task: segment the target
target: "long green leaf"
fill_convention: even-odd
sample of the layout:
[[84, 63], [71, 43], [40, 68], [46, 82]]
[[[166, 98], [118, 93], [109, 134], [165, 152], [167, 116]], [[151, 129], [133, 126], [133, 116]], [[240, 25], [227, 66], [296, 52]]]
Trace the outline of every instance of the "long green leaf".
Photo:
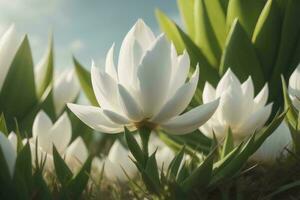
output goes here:
[[259, 16], [265, 4], [265, 0], [230, 0], [228, 5], [227, 16], [227, 25], [229, 29], [233, 24], [236, 18], [238, 18], [238, 19], [245, 30], [249, 38], [250, 37], [251, 38], [253, 32]]
[[177, 53], [181, 54], [183, 51], [185, 47], [184, 48], [184, 44], [178, 31], [174, 22], [166, 16], [163, 12], [158, 9], [155, 11], [156, 17], [157, 19], [161, 29], [165, 32], [167, 36], [173, 43], [174, 44], [177, 51]]
[[194, 12], [194, 8], [195, 0], [177, 0], [178, 7], [182, 18], [188, 33], [191, 38], [194, 39], [195, 37], [195, 29]]
[[256, 54], [254, 47], [246, 33], [238, 21], [237, 19], [233, 24], [230, 32], [228, 36], [224, 52], [222, 58], [220, 69], [220, 74], [224, 74], [230, 67], [237, 76], [238, 76], [241, 81], [245, 81], [250, 75], [255, 83], [255, 90], [258, 91], [262, 88], [265, 83], [261, 66]]
[[77, 61], [75, 57], [73, 57], [73, 61], [75, 66], [76, 73], [79, 80], [81, 86], [84, 92], [91, 104], [95, 106], [99, 106], [99, 105], [96, 98], [92, 88], [91, 77], [90, 73]]
[[0, 112], [4, 112], [7, 122], [12, 127], [14, 123], [13, 118], [22, 119], [27, 112], [37, 103], [37, 99], [35, 86], [32, 57], [29, 42], [26, 35], [21, 44], [11, 65], [0, 94]]
[[273, 65], [274, 65], [280, 40], [280, 36], [281, 24], [282, 21], [280, 17], [280, 11], [277, 4], [275, 0], [268, 0], [268, 1], [263, 10], [259, 18], [254, 31], [252, 39], [259, 59], [264, 72], [265, 80], [269, 80]]

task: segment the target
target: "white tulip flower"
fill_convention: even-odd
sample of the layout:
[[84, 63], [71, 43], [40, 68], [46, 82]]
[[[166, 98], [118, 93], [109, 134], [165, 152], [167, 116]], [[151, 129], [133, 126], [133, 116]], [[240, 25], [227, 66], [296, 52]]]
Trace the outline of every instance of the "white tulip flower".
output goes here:
[[291, 134], [287, 125], [286, 122], [283, 121], [277, 129], [268, 137], [257, 151], [252, 155], [251, 160], [258, 162], [261, 162], [267, 164], [271, 164], [275, 162], [276, 160], [282, 156], [284, 156], [288, 153], [283, 149], [287, 148], [290, 149], [292, 144], [292, 139]]
[[267, 83], [255, 98], [254, 96], [254, 85], [250, 76], [242, 85], [233, 72], [229, 68], [220, 81], [215, 89], [208, 83], [205, 84], [203, 95], [203, 102], [206, 103], [210, 102], [220, 97], [220, 103], [218, 109], [208, 122], [199, 128], [207, 136], [212, 138], [214, 133], [219, 140], [224, 138], [227, 134], [229, 129], [230, 128], [236, 141], [242, 140], [246, 137], [263, 127], [271, 113], [272, 103], [266, 105], [268, 97], [268, 88]]
[[8, 29], [7, 29], [1, 37], [0, 40], [0, 90], [1, 90], [5, 80], [8, 73], [13, 60], [20, 45], [21, 39], [21, 37], [18, 37], [18, 35], [15, 29], [14, 25], [13, 25]]
[[58, 115], [61, 113], [68, 102], [73, 102], [76, 98], [78, 95], [80, 91], [80, 87], [77, 78], [73, 69], [71, 70], [66, 70], [55, 75], [54, 83], [53, 88], [53, 98], [55, 110], [56, 114]]
[[8, 139], [11, 143], [15, 151], [17, 152], [17, 146], [18, 142], [17, 135], [16, 136], [15, 132], [12, 131], [8, 136]]
[[4, 158], [6, 161], [9, 172], [11, 177], [13, 177], [17, 155], [16, 151], [14, 147], [9, 138], [7, 138], [1, 131], [0, 133], [0, 147], [2, 151]]
[[300, 111], [300, 64], [299, 64], [290, 77], [289, 82], [289, 88], [288, 86], [289, 95], [291, 99], [292, 103], [297, 110]]
[[93, 63], [91, 71], [92, 86], [100, 107], [69, 104], [67, 105], [73, 113], [86, 124], [95, 130], [106, 133], [117, 133], [122, 132], [125, 125], [128, 129], [133, 129], [145, 126], [151, 129], [160, 128], [171, 134], [183, 134], [191, 132], [195, 130], [209, 119], [215, 111], [218, 105], [218, 100], [197, 107], [187, 112], [182, 114], [190, 102], [195, 92], [198, 83], [199, 71], [198, 66], [188, 81], [186, 82], [188, 76], [190, 64], [189, 56], [186, 52], [182, 55], [178, 56], [174, 47], [167, 40], [163, 35], [156, 37], [150, 29], [142, 20], [138, 20], [131, 30], [127, 34], [123, 42], [120, 50], [118, 66], [115, 66], [113, 59], [114, 45], [109, 51], [106, 58], [106, 63], [104, 68], [98, 69]]

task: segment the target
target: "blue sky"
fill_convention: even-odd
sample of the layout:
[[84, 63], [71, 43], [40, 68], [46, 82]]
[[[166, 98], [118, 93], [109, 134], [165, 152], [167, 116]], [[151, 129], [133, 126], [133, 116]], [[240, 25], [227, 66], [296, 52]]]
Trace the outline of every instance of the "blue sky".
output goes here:
[[0, 30], [1, 34], [10, 24], [14, 23], [19, 33], [28, 33], [32, 48], [35, 64], [39, 59], [46, 47], [48, 36], [51, 30], [54, 33], [56, 66], [60, 68], [72, 67], [71, 56], [73, 54], [88, 68], [92, 58], [100, 65], [103, 61], [106, 53], [114, 41], [117, 47], [119, 47], [125, 35], [138, 18], [143, 18], [148, 25], [158, 34], [160, 30], [156, 21], [154, 13], [155, 8], [159, 8], [164, 11], [175, 20], [178, 21], [178, 12], [175, 0], [80, 0], [0, 0]]

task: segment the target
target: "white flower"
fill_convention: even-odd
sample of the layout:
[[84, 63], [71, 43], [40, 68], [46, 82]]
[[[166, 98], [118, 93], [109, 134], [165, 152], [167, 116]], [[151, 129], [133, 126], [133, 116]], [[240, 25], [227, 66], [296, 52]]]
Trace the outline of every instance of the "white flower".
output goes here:
[[[127, 176], [124, 172], [125, 169], [125, 171], [130, 178], [132, 178], [138, 173], [138, 169], [137, 168], [133, 162], [129, 157], [129, 155], [132, 159], [133, 157], [129, 151], [129, 150], [124, 147], [118, 140], [116, 140], [110, 150], [108, 155], [105, 159], [104, 172], [105, 176], [110, 180], [115, 181], [119, 181], [124, 182], [128, 180]], [[99, 169], [101, 170], [102, 166], [100, 164]]]
[[223, 139], [227, 134], [229, 127], [232, 131], [233, 135], [236, 140], [241, 140], [253, 133], [264, 125], [271, 113], [272, 104], [264, 105], [267, 103], [268, 95], [267, 83], [256, 97], [254, 97], [254, 85], [250, 76], [242, 85], [240, 82], [232, 71], [229, 68], [218, 84], [216, 90], [208, 83], [205, 84], [203, 95], [203, 102], [206, 103], [214, 100], [220, 97], [220, 103], [218, 109], [209, 121], [199, 129], [207, 136], [212, 138], [214, 133], [218, 139]]
[[78, 137], [70, 144], [66, 150], [65, 155], [65, 160], [68, 165], [72, 170], [74, 172], [79, 170], [85, 162], [87, 160], [89, 153], [88, 155], [88, 150], [82, 138], [80, 137]]
[[290, 98], [291, 98], [292, 103], [299, 112], [300, 110], [300, 64], [299, 64], [290, 77], [289, 82], [289, 87], [288, 89]]
[[260, 148], [256, 151], [251, 158], [251, 160], [262, 162], [267, 164], [271, 164], [275, 162], [278, 157], [286, 155], [286, 153], [283, 148], [290, 148], [292, 144], [292, 141], [291, 134], [287, 125], [285, 122], [282, 122], [278, 128], [267, 138]]
[[18, 37], [17, 33], [13, 24], [9, 29], [7, 29], [0, 39], [0, 90], [1, 90], [5, 80], [8, 73], [13, 60], [19, 47], [21, 39], [22, 38]]
[[[53, 155], [52, 157], [53, 149], [53, 145], [55, 146], [58, 152], [62, 155], [66, 150], [71, 139], [72, 134], [72, 130], [71, 123], [68, 117], [67, 113], [65, 113], [53, 124], [51, 120], [44, 111], [40, 111], [35, 118], [33, 125], [32, 132], [33, 137], [29, 139], [31, 149], [33, 164], [36, 159], [40, 162], [47, 155], [46, 166], [49, 170], [53, 169]], [[36, 143], [37, 141], [38, 153], [38, 159], [36, 156]]]
[[15, 151], [16, 152], [17, 152], [17, 148], [18, 140], [16, 135], [15, 132], [12, 131], [8, 136], [8, 139], [12, 145]]
[[80, 89], [77, 78], [75, 74], [74, 70], [66, 70], [62, 72], [60, 72], [55, 76], [53, 88], [53, 98], [55, 110], [55, 111], [58, 116], [63, 110], [67, 102], [73, 102], [78, 95], [80, 90]]
[[195, 130], [209, 119], [216, 109], [218, 105], [218, 100], [197, 107], [183, 114], [181, 113], [186, 109], [194, 94], [197, 86], [199, 74], [198, 66], [190, 79], [186, 82], [189, 71], [190, 61], [186, 52], [182, 55], [178, 56], [174, 47], [167, 40], [163, 35], [156, 38], [153, 33], [149, 28], [142, 20], [139, 20], [128, 33], [123, 41], [120, 51], [118, 66], [116, 67], [113, 60], [114, 45], [109, 51], [106, 58], [105, 68], [98, 69], [92, 64], [91, 76], [94, 93], [101, 107], [85, 106], [70, 104], [68, 106], [74, 114], [90, 127], [98, 131], [108, 133], [117, 133], [123, 131], [123, 127], [126, 126], [133, 129], [142, 126], [147, 126], [151, 128], [161, 128], [171, 134], [184, 134]]
[[1, 132], [0, 133], [0, 147], [2, 151], [4, 158], [6, 161], [9, 172], [11, 177], [13, 176], [15, 168], [16, 158], [17, 156], [16, 151], [13, 145], [9, 139]]

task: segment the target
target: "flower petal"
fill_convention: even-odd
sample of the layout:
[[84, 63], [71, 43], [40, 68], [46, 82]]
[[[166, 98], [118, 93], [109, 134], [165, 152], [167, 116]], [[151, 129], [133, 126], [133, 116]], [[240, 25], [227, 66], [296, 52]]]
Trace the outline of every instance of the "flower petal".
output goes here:
[[115, 112], [108, 110], [103, 110], [103, 113], [113, 122], [117, 124], [124, 125], [126, 125], [130, 123], [130, 122], [126, 117], [119, 114]]
[[244, 120], [244, 122], [237, 127], [237, 129], [238, 131], [233, 130], [233, 132], [236, 132], [236, 136], [242, 138], [243, 138], [252, 134], [257, 130], [259, 130], [265, 124], [269, 117], [271, 113], [272, 109], [272, 103], [266, 106], [259, 109], [255, 112], [251, 114], [248, 118]]
[[109, 50], [106, 56], [105, 67], [105, 72], [108, 74], [116, 81], [118, 80], [118, 77], [116, 67], [114, 63], [114, 45], [115, 47], [114, 43], [111, 48]]
[[189, 82], [181, 86], [174, 95], [174, 96], [170, 98], [160, 111], [151, 121], [156, 122], [162, 122], [167, 120], [173, 117], [178, 115], [183, 112], [190, 102], [195, 92], [197, 85], [199, 77], [199, 68], [197, 67]]
[[17, 153], [17, 144], [18, 140], [16, 134], [13, 132], [12, 132], [8, 135], [8, 139], [11, 143], [14, 148], [14, 149]]
[[119, 89], [120, 101], [124, 112], [128, 118], [135, 121], [141, 121], [143, 116], [142, 111], [139, 105], [135, 100], [133, 97], [126, 88], [119, 84], [118, 87]]
[[53, 125], [51, 120], [45, 112], [41, 110], [36, 116], [34, 121], [32, 130], [33, 138], [39, 138], [39, 140], [46, 136], [47, 135], [49, 130], [51, 129], [52, 125]]
[[185, 134], [193, 131], [200, 127], [202, 125], [213, 115], [217, 108], [219, 104], [219, 99], [218, 99], [214, 101], [206, 104], [201, 105], [179, 116], [175, 117], [168, 121], [162, 124], [161, 123], [161, 128], [171, 134]]
[[203, 102], [203, 103], [207, 103], [212, 101], [216, 99], [216, 92], [212, 85], [210, 83], [206, 82], [204, 88], [202, 96]]
[[84, 163], [88, 157], [88, 151], [86, 146], [82, 138], [80, 136], [73, 141], [67, 149], [65, 155], [65, 159], [69, 167], [70, 166], [73, 170], [74, 171], [78, 171], [80, 168]]
[[229, 67], [228, 69], [224, 75], [219, 82], [216, 89], [216, 98], [221, 96], [223, 92], [227, 90], [230, 86], [236, 88], [240, 88], [240, 82], [236, 76], [231, 70]]
[[57, 147], [58, 152], [63, 153], [66, 149], [71, 140], [72, 134], [72, 128], [70, 120], [66, 112], [55, 122], [55, 123], [51, 129], [50, 135], [50, 139], [52, 142], [51, 147], [51, 151], [48, 153], [52, 153], [52, 145], [55, 145], [56, 149]]
[[140, 96], [141, 100], [141, 106], [144, 110], [144, 114], [148, 117], [152, 117], [161, 107], [165, 101], [169, 87], [171, 70], [170, 45], [166, 38], [164, 36], [160, 36], [156, 41], [154, 45], [144, 56], [141, 64], [138, 69], [139, 89]]
[[118, 133], [122, 131], [123, 127], [114, 123], [109, 119], [107, 117], [103, 112], [102, 108], [91, 106], [85, 106], [73, 104], [68, 104], [69, 109], [83, 122], [90, 127], [98, 131], [106, 133]]
[[267, 103], [269, 92], [268, 88], [268, 84], [265, 84], [261, 91], [259, 93], [255, 98], [254, 100], [255, 106], [253, 107], [258, 108], [260, 108], [264, 106], [265, 106], [266, 102]]

